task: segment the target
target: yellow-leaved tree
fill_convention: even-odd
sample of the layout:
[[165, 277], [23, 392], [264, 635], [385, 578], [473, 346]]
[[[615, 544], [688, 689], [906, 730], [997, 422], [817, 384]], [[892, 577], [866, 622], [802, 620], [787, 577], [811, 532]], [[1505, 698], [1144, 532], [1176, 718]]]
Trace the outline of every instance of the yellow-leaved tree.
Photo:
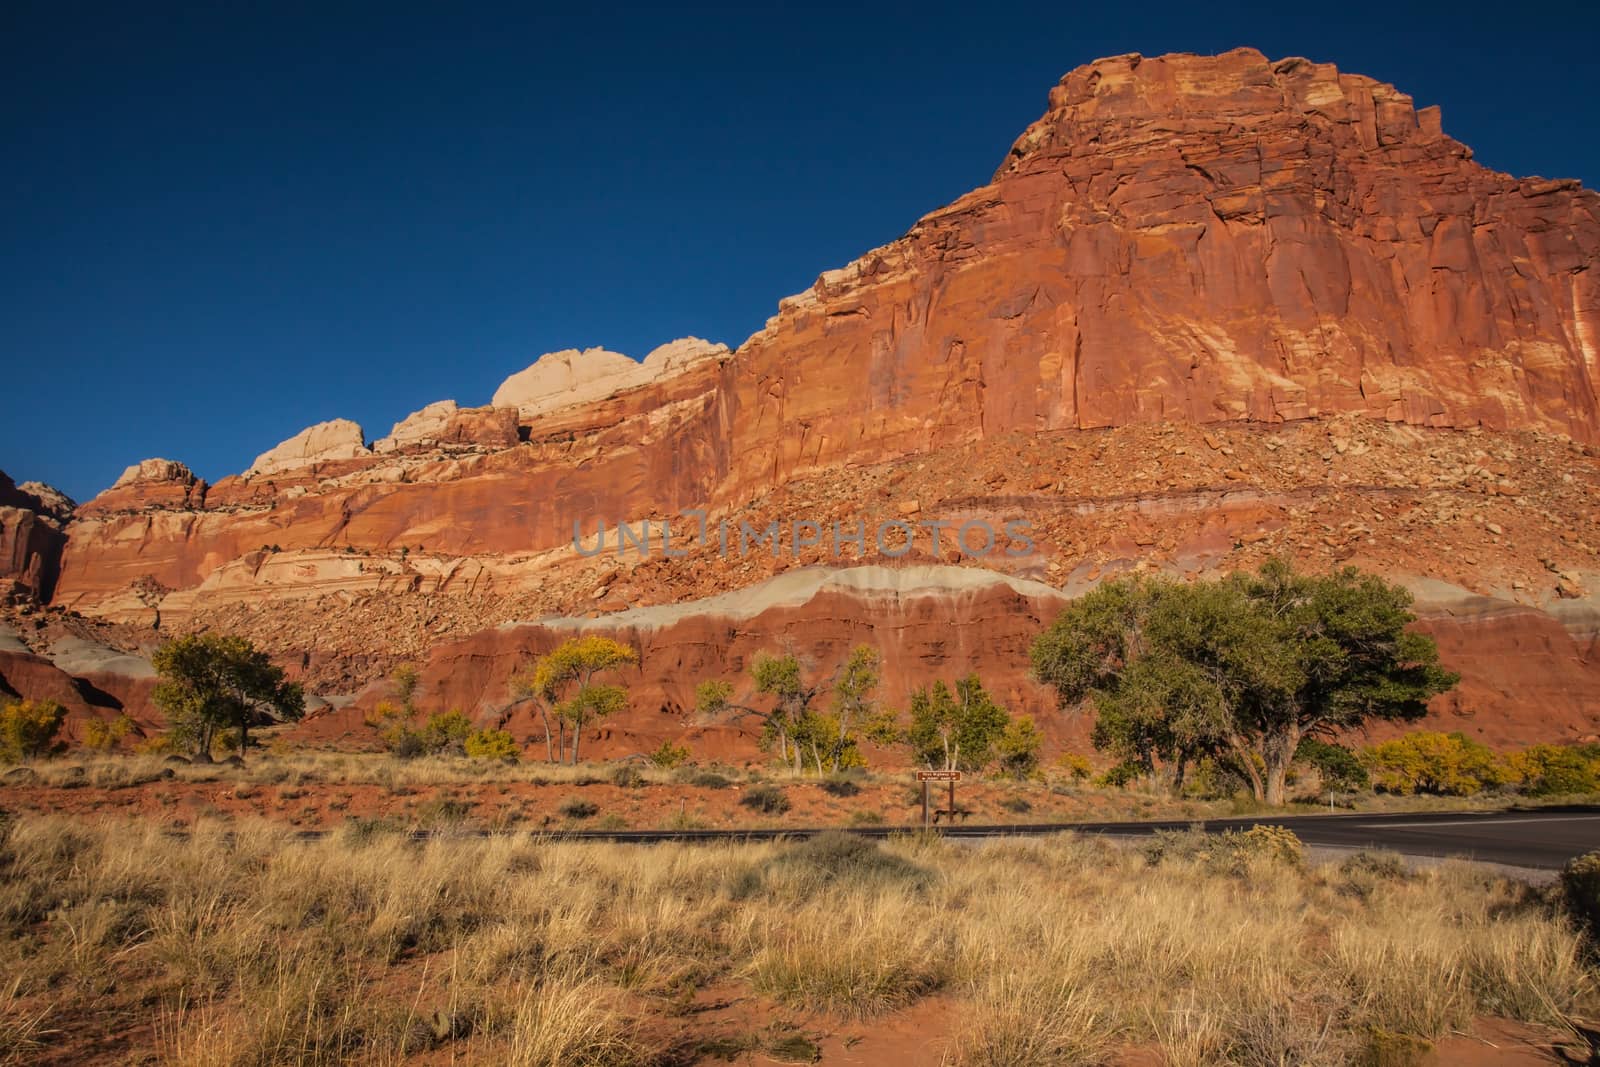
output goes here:
[[[581, 735], [585, 726], [626, 707], [628, 693], [623, 685], [597, 681], [601, 675], [638, 662], [638, 654], [633, 648], [603, 636], [587, 636], [569, 639], [512, 678], [512, 690], [521, 698], [534, 700], [543, 721], [548, 761], [556, 762], [558, 744], [561, 762], [577, 764]], [[569, 725], [571, 730], [570, 749], [565, 736]]]

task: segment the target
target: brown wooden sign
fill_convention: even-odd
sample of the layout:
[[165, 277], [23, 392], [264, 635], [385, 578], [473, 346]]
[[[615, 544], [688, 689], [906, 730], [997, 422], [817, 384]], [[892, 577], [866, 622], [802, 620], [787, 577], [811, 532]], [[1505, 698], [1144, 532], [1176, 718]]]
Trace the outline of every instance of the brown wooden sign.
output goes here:
[[916, 778], [920, 782], [960, 782], [962, 778], [962, 772], [958, 770], [919, 770]]

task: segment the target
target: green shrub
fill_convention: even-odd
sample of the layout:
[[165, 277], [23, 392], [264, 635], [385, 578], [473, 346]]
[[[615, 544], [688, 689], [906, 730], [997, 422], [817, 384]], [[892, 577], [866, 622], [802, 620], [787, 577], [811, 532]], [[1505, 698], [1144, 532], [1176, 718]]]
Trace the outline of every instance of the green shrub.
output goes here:
[[786, 813], [792, 805], [782, 788], [772, 785], [757, 785], [749, 788], [740, 799], [740, 804], [765, 814], [776, 815]]
[[622, 788], [637, 788], [646, 784], [644, 776], [640, 770], [631, 762], [625, 762], [617, 766], [612, 772], [611, 779], [613, 784]]
[[1184, 794], [1204, 799], [1225, 799], [1234, 797], [1250, 788], [1248, 781], [1232, 760], [1207, 756], [1199, 760], [1185, 785]]
[[1032, 811], [1032, 803], [1022, 796], [1009, 796], [1000, 801], [1000, 806], [1007, 811], [1017, 814], [1024, 814]]
[[1032, 777], [1038, 770], [1043, 737], [1031, 716], [1021, 715], [1010, 720], [998, 740], [996, 748], [1000, 773], [1020, 780]]
[[1366, 788], [1369, 783], [1369, 776], [1359, 757], [1346, 747], [1307, 736], [1300, 741], [1295, 754], [1295, 760], [1315, 768], [1328, 788], [1333, 790], [1352, 791]]
[[1600, 942], [1600, 851], [1591, 851], [1568, 862], [1562, 872], [1562, 886], [1568, 910], [1586, 927], [1592, 939]]
[[688, 784], [702, 788], [723, 789], [730, 787], [733, 783], [728, 777], [713, 771], [699, 771], [688, 777]]
[[13, 762], [46, 757], [59, 751], [63, 746], [55, 740], [65, 718], [67, 711], [59, 704], [50, 700], [23, 700], [9, 703], [0, 709], [0, 761]]
[[1348, 856], [1339, 865], [1340, 872], [1347, 877], [1362, 877], [1385, 880], [1401, 880], [1407, 877], [1408, 872], [1403, 859], [1398, 853], [1386, 850], [1364, 849]]
[[834, 797], [851, 797], [860, 793], [860, 787], [855, 781], [847, 777], [831, 777], [821, 781], [819, 784], [823, 791]]
[[558, 807], [559, 813], [568, 818], [578, 820], [591, 818], [598, 813], [599, 809], [597, 803], [581, 798], [574, 797], [564, 800]]
[[669, 741], [664, 741], [649, 757], [652, 763], [656, 766], [663, 769], [673, 769], [687, 761], [690, 756], [689, 748], [680, 745], [676, 745]]
[[1243, 831], [1232, 830], [1211, 834], [1199, 830], [1155, 832], [1144, 848], [1145, 857], [1152, 866], [1171, 860], [1196, 862], [1217, 873], [1243, 873], [1253, 861], [1264, 861], [1299, 866], [1303, 861], [1303, 844], [1293, 832], [1281, 826], [1260, 824]]
[[1142, 770], [1137, 764], [1129, 761], [1116, 764], [1095, 779], [1095, 784], [1105, 787], [1124, 788], [1136, 781], [1142, 775]]
[[438, 753], [447, 751], [464, 752], [465, 741], [473, 732], [472, 722], [457, 708], [446, 712], [431, 715], [424, 724], [422, 731], [424, 745], [429, 752]]
[[883, 814], [876, 810], [859, 810], [851, 813], [850, 820], [851, 824], [865, 826], [875, 826], [883, 824], [885, 820]]
[[484, 729], [468, 734], [464, 742], [464, 751], [468, 757], [476, 759], [493, 759], [516, 762], [520, 755], [520, 751], [508, 730]]

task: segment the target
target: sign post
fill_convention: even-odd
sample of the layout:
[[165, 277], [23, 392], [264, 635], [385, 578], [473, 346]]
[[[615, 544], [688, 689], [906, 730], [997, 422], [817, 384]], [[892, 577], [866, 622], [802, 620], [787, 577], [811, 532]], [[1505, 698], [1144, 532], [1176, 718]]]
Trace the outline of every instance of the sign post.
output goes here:
[[[923, 822], [925, 830], [937, 822], [940, 815], [946, 815], [952, 822], [960, 812], [957, 808], [955, 787], [962, 777], [962, 772], [958, 770], [922, 770], [917, 772], [917, 780], [922, 786], [922, 800]], [[930, 820], [930, 783], [943, 782], [948, 784], [948, 808], [932, 811]]]

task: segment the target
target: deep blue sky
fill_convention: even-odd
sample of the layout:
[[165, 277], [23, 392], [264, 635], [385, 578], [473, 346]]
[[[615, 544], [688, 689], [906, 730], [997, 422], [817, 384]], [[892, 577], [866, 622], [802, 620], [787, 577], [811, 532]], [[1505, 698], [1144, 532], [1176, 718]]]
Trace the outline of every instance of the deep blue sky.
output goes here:
[[484, 404], [499, 381], [546, 351], [599, 344], [635, 356], [686, 333], [738, 344], [818, 274], [904, 232], [917, 217], [985, 181], [1062, 72], [1101, 55], [1259, 47], [1271, 56], [1302, 55], [1396, 83], [1423, 104], [1442, 104], [1445, 128], [1496, 169], [1600, 183], [1592, 78], [1600, 26], [1590, 4], [1517, 8], [1289, 5], [1236, 8], [1187, 3], [884, 5], [694, 8], [567, 5], [545, 16], [532, 4], [82, 4], [9, 0], [0, 7], [0, 257], [0, 470], [87, 498], [144, 456], [179, 458], [213, 481], [309, 423], [353, 417], [373, 439], [408, 412], [440, 397]]

